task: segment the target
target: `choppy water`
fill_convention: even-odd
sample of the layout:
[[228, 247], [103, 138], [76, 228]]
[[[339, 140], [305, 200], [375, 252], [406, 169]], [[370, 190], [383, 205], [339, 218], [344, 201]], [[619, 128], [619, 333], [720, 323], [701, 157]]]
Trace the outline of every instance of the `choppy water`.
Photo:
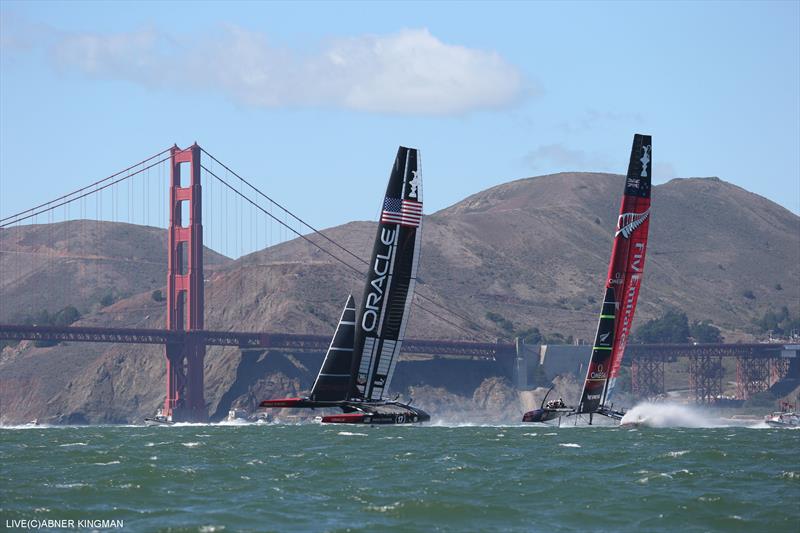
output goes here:
[[178, 427], [81, 427], [0, 429], [0, 513], [3, 525], [14, 519], [124, 520], [124, 531], [348, 531], [769, 531], [800, 531], [800, 431], [735, 427], [682, 429], [519, 426], [511, 427], [366, 427], [266, 425], [228, 426], [193, 425]]

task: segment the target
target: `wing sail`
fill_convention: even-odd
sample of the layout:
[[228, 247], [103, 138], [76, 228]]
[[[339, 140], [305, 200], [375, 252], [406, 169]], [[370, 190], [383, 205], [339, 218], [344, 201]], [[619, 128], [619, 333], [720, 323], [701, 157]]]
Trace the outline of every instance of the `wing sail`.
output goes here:
[[355, 328], [355, 304], [353, 296], [350, 294], [343, 310], [337, 327], [316, 380], [312, 388], [309, 398], [314, 401], [337, 401], [349, 399]]
[[421, 234], [422, 204], [422, 181], [418, 149], [400, 147], [388, 183], [374, 246], [369, 264], [369, 271], [361, 308], [357, 317], [354, 348], [352, 394], [357, 397], [374, 400], [382, 399], [389, 387], [398, 358], [408, 318], [416, 280]]
[[577, 413], [593, 413], [610, 399], [620, 368], [632, 323], [643, 275], [650, 216], [652, 142], [650, 136], [635, 134], [633, 142], [630, 161], [615, 234], [602, 309], [580, 402]]

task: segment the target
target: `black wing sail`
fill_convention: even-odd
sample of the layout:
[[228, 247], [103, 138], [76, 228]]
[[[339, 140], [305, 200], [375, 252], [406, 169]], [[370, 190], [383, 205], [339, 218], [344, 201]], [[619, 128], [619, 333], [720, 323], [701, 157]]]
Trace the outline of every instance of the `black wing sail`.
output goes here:
[[351, 369], [355, 381], [351, 386], [352, 396], [372, 400], [381, 400], [388, 389], [396, 364], [404, 335], [415, 285], [421, 235], [422, 201], [422, 186], [418, 149], [400, 147], [391, 173], [384, 200], [376, 238], [370, 261], [366, 287], [356, 324], [353, 365]]
[[310, 399], [316, 401], [341, 401], [349, 398], [355, 327], [355, 305], [354, 298], [350, 294], [344, 308], [337, 327], [316, 380], [311, 390]]

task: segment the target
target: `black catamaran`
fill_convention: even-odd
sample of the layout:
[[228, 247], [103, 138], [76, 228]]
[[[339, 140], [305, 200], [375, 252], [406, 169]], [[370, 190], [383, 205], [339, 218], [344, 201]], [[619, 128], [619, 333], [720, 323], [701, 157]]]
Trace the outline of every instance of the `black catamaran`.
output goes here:
[[345, 413], [321, 417], [323, 423], [398, 424], [429, 421], [430, 416], [422, 410], [400, 402], [385, 399], [398, 358], [408, 318], [416, 280], [421, 236], [422, 202], [421, 176], [418, 149], [400, 147], [392, 170], [384, 199], [361, 307], [356, 309], [353, 295], [349, 296], [319, 373], [308, 397], [265, 400], [259, 406], [269, 408], [315, 408], [338, 407]]
[[651, 180], [652, 145], [650, 136], [637, 134], [634, 138], [625, 186], [612, 251], [603, 303], [592, 352], [578, 407], [567, 407], [561, 402], [550, 402], [545, 405], [546, 395], [540, 408], [524, 414], [523, 422], [544, 422], [566, 416], [588, 414], [590, 424], [595, 413], [619, 420], [624, 413], [613, 409], [609, 403], [620, 367], [631, 326], [642, 280], [649, 227]]

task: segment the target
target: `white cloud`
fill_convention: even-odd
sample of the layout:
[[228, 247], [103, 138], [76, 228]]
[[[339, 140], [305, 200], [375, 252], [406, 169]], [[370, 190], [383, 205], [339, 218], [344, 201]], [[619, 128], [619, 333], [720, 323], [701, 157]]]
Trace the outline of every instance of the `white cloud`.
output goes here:
[[676, 167], [671, 162], [653, 162], [653, 180], [659, 183], [665, 182], [678, 176]]
[[613, 163], [603, 156], [576, 149], [572, 149], [557, 143], [541, 146], [529, 152], [525, 159], [532, 169], [549, 168], [557, 168], [563, 171], [590, 171], [607, 170], [612, 167]]
[[48, 50], [59, 69], [104, 79], [118, 79], [153, 87], [220, 91], [238, 102], [259, 107], [294, 107], [315, 106], [336, 107], [360, 111], [406, 114], [449, 115], [503, 107], [513, 104], [528, 92], [521, 72], [496, 53], [444, 43], [425, 29], [408, 29], [390, 34], [333, 39], [315, 53], [303, 54], [272, 45], [263, 34], [230, 25], [205, 38], [169, 36], [151, 28], [116, 34], [82, 33], [63, 34]]
[[630, 112], [599, 111], [595, 109], [586, 109], [576, 116], [571, 120], [562, 122], [557, 126], [565, 133], [572, 134], [593, 130], [607, 123], [624, 123], [641, 125], [644, 121], [643, 117], [640, 113]]

